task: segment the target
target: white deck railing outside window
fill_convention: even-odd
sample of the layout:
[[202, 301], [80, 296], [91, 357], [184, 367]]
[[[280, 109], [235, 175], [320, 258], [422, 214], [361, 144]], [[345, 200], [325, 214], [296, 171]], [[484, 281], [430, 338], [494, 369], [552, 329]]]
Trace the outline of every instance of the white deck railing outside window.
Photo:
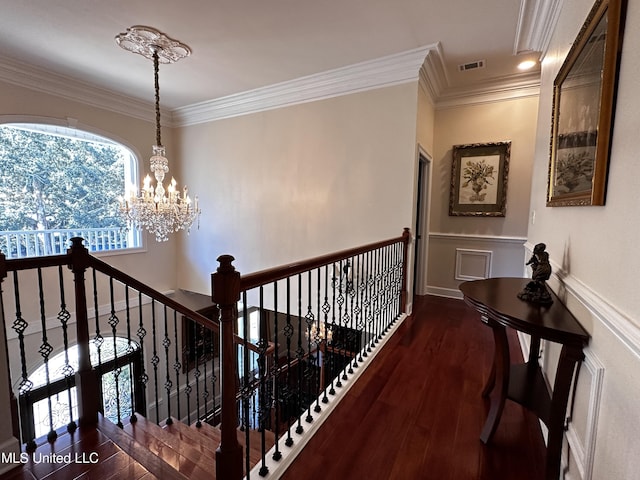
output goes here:
[[22, 258], [51, 255], [64, 254], [71, 245], [70, 239], [74, 237], [83, 237], [86, 248], [91, 252], [97, 252], [118, 250], [140, 247], [139, 233], [135, 230], [125, 230], [119, 227], [105, 228], [63, 229], [20, 231], [0, 231], [0, 249], [8, 259]]

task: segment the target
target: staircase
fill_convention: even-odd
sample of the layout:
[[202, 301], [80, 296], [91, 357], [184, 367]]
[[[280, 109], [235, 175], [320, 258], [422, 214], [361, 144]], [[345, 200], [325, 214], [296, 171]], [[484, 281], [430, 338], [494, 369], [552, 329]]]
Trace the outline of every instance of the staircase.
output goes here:
[[[210, 480], [215, 477], [215, 451], [220, 443], [220, 429], [202, 422], [199, 427], [187, 425], [176, 420], [160, 426], [140, 415], [136, 415], [137, 421], [125, 425], [121, 428], [101, 417], [96, 428], [79, 429], [72, 434], [63, 432], [53, 444], [44, 440], [21, 466], [1, 476], [0, 480], [54, 480], [65, 479], [134, 480], [138, 479], [185, 480]], [[262, 433], [252, 429], [249, 433], [251, 467], [260, 461], [261, 455], [259, 448]], [[271, 448], [276, 441], [272, 432], [266, 432], [266, 449]], [[238, 430], [238, 441], [244, 448], [246, 441], [246, 432]]]

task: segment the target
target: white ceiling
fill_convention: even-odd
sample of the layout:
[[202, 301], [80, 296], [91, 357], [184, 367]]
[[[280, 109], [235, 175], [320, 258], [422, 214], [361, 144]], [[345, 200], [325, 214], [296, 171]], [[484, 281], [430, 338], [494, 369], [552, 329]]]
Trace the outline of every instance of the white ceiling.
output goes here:
[[[379, 0], [184, 0], [177, 1], [108, 0], [0, 0], [0, 68], [5, 65], [3, 77], [7, 76], [6, 65], [37, 66], [40, 72], [50, 72], [147, 102], [153, 101], [153, 64], [144, 57], [127, 52], [116, 45], [114, 37], [134, 24], [151, 26], [190, 46], [193, 54], [173, 65], [160, 65], [161, 102], [165, 108], [175, 109], [407, 51], [439, 42], [445, 67], [446, 88], [455, 90], [506, 78], [518, 74], [516, 65], [525, 58], [539, 58], [539, 53], [514, 54], [514, 48], [537, 49], [540, 43], [531, 42], [532, 30], [523, 23], [521, 11], [527, 16], [540, 16], [540, 4], [557, 4], [558, 0]], [[486, 68], [460, 73], [457, 65], [484, 59]]]

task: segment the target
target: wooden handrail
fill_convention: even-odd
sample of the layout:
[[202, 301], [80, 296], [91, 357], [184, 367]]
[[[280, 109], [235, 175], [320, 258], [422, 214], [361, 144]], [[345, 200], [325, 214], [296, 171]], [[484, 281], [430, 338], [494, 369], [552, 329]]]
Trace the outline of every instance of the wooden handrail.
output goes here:
[[402, 242], [406, 245], [410, 238], [410, 232], [408, 228], [405, 228], [401, 236], [387, 240], [373, 243], [366, 245], [320, 256], [308, 260], [296, 262], [268, 269], [242, 276], [240, 282], [240, 291], [244, 291], [289, 277], [323, 266], [353, 257], [360, 254], [387, 246]]
[[[133, 287], [145, 295], [163, 304], [203, 326], [217, 333], [220, 332], [219, 324], [214, 320], [208, 318], [201, 314], [186, 307], [180, 303], [113, 267], [95, 257], [91, 256], [91, 266], [105, 274], [112, 277], [126, 285]], [[260, 350], [258, 346], [250, 342], [246, 342], [246, 345], [249, 350], [259, 354]], [[245, 339], [234, 333], [234, 343], [240, 345], [245, 345]]]
[[67, 265], [69, 262], [69, 254], [56, 255], [36, 257], [31, 257], [16, 259], [7, 259], [2, 253], [3, 263], [5, 266], [4, 271], [16, 271], [50, 267], [54, 266]]
[[[90, 254], [88, 256], [89, 265], [104, 274], [114, 278], [114, 279], [139, 291], [146, 296], [157, 301], [194, 321], [198, 324], [217, 333], [220, 331], [218, 323], [195, 311], [190, 309], [166, 295], [141, 282], [133, 277], [115, 268]], [[37, 268], [44, 268], [70, 264], [70, 253], [66, 254], [15, 259], [7, 259], [2, 254], [1, 278], [6, 277], [6, 271], [12, 271], [27, 270]], [[245, 339], [234, 333], [234, 344], [245, 345]], [[259, 354], [260, 350], [258, 346], [248, 341], [247, 348], [252, 351]]]
[[[158, 291], [125, 273], [115, 268], [96, 257], [90, 256], [90, 266], [124, 284], [134, 288], [143, 294], [161, 303], [201, 325], [212, 330], [216, 333], [219, 333], [219, 325], [215, 322], [201, 314], [188, 308], [171, 298]], [[244, 340], [238, 337], [236, 342], [240, 343]]]

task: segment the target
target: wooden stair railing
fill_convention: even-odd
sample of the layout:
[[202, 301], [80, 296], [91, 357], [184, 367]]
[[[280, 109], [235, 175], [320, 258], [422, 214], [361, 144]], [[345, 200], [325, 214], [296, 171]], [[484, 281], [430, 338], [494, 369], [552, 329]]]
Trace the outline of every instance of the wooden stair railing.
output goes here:
[[[356, 308], [366, 308], [371, 329], [360, 330], [361, 334], [373, 335], [368, 351], [399, 312], [405, 312], [407, 298], [406, 277], [408, 246], [410, 239], [409, 229], [399, 237], [243, 276], [233, 266], [233, 257], [224, 254], [218, 258], [219, 266], [211, 279], [212, 301], [218, 308], [218, 323], [212, 320], [89, 254], [81, 238], [74, 238], [66, 255], [7, 260], [0, 253], [0, 283], [10, 272], [15, 271], [67, 266], [71, 270], [74, 280], [74, 295], [78, 352], [78, 368], [75, 375], [78, 394], [78, 413], [80, 427], [94, 426], [107, 420], [100, 420], [99, 387], [95, 369], [90, 360], [89, 344], [92, 339], [89, 329], [88, 298], [85, 288], [85, 276], [88, 269], [93, 269], [95, 297], [95, 271], [123, 285], [128, 299], [127, 289], [131, 288], [165, 308], [165, 340], [167, 331], [166, 312], [167, 307], [218, 335], [220, 350], [220, 411], [212, 416], [220, 419], [220, 442], [215, 454], [216, 479], [240, 480], [250, 466], [249, 455], [243, 456], [243, 446], [238, 440], [238, 425], [246, 426], [246, 448], [264, 459], [269, 443], [265, 441], [271, 434], [262, 429], [259, 448], [249, 444], [252, 434], [245, 420], [239, 422], [238, 403], [248, 390], [262, 389], [260, 395], [261, 403], [270, 393], [266, 387], [269, 382], [268, 377], [288, 372], [290, 365], [278, 366], [278, 338], [270, 340], [262, 338], [255, 344], [248, 340], [245, 324], [243, 335], [238, 335], [238, 302], [242, 299], [246, 309], [247, 291], [294, 278], [301, 284], [302, 275], [307, 274], [311, 287], [311, 271], [318, 271], [318, 296], [316, 321], [320, 326], [320, 273], [322, 269], [325, 280], [325, 305], [327, 301], [327, 280], [330, 276], [329, 267], [349, 266], [351, 262], [362, 262], [360, 273], [369, 279], [362, 278], [360, 295], [372, 285], [379, 283], [378, 288], [393, 289], [393, 293], [379, 293], [366, 299], [367, 304], [356, 304]], [[248, 351], [257, 356], [260, 376], [257, 380], [247, 380], [247, 374], [238, 371], [237, 345], [244, 347], [246, 368]], [[311, 303], [304, 327], [301, 310], [297, 315], [298, 348], [288, 362], [293, 365], [312, 353], [310, 335], [308, 354], [302, 349], [300, 339], [303, 328], [311, 330]], [[342, 300], [346, 312], [349, 299], [338, 299], [339, 306], [335, 305], [337, 287], [343, 293], [352, 295], [350, 307], [353, 311], [355, 294], [336, 286], [335, 272], [332, 287], [334, 303], [331, 324], [335, 327], [336, 311], [342, 316]], [[353, 359], [356, 368], [357, 354], [341, 347], [334, 349], [336, 354]], [[383, 321], [371, 320], [371, 315], [384, 308], [388, 318]], [[262, 404], [256, 411], [261, 418], [270, 417], [273, 412], [267, 411]], [[278, 455], [278, 433], [276, 427], [274, 460]], [[381, 272], [374, 272], [376, 261], [380, 264]], [[323, 304], [324, 325], [329, 324]], [[395, 285], [386, 284], [392, 274]], [[171, 387], [167, 372], [167, 396]], [[359, 355], [359, 361], [368, 354], [364, 350]], [[238, 384], [240, 377], [244, 378], [244, 387]], [[156, 358], [154, 325], [154, 363]], [[267, 474], [266, 467], [262, 467], [261, 474]], [[302, 376], [302, 369], [297, 367], [298, 375]], [[292, 354], [287, 344], [287, 357]], [[171, 411], [166, 421], [171, 424]], [[23, 381], [27, 378], [23, 366]], [[275, 308], [276, 324], [279, 313]], [[46, 363], [49, 353], [45, 353], [44, 358]], [[45, 325], [43, 312], [41, 325]], [[48, 350], [45, 337], [43, 345]], [[274, 354], [275, 361], [268, 360]], [[340, 377], [335, 384], [340, 386]], [[176, 366], [178, 351], [176, 345]], [[143, 303], [138, 303], [140, 311]]]
[[[240, 480], [242, 476], [242, 450], [237, 439], [236, 430], [239, 422], [237, 404], [238, 382], [237, 356], [234, 350], [234, 344], [231, 338], [238, 320], [238, 302], [245, 299], [248, 290], [261, 288], [266, 285], [307, 273], [319, 268], [344, 262], [359, 256], [374, 252], [396, 245], [401, 245], [401, 274], [397, 309], [397, 313], [405, 313], [407, 300], [407, 269], [408, 247], [411, 237], [410, 230], [406, 227], [400, 237], [338, 252], [242, 276], [235, 269], [232, 263], [235, 259], [230, 255], [223, 255], [218, 258], [219, 266], [216, 272], [212, 274], [212, 296], [220, 311], [220, 318], [222, 371], [222, 384], [221, 439], [220, 446], [216, 452], [216, 477], [231, 480]], [[307, 354], [299, 353], [297, 359], [279, 369], [280, 373], [289, 369], [291, 365], [301, 361]], [[277, 354], [278, 346], [276, 340], [274, 345], [269, 346]], [[266, 475], [269, 470], [263, 467], [259, 475]], [[279, 453], [275, 452], [274, 459], [278, 459]], [[347, 356], [356, 357], [352, 351]], [[267, 375], [272, 375], [266, 367]]]

